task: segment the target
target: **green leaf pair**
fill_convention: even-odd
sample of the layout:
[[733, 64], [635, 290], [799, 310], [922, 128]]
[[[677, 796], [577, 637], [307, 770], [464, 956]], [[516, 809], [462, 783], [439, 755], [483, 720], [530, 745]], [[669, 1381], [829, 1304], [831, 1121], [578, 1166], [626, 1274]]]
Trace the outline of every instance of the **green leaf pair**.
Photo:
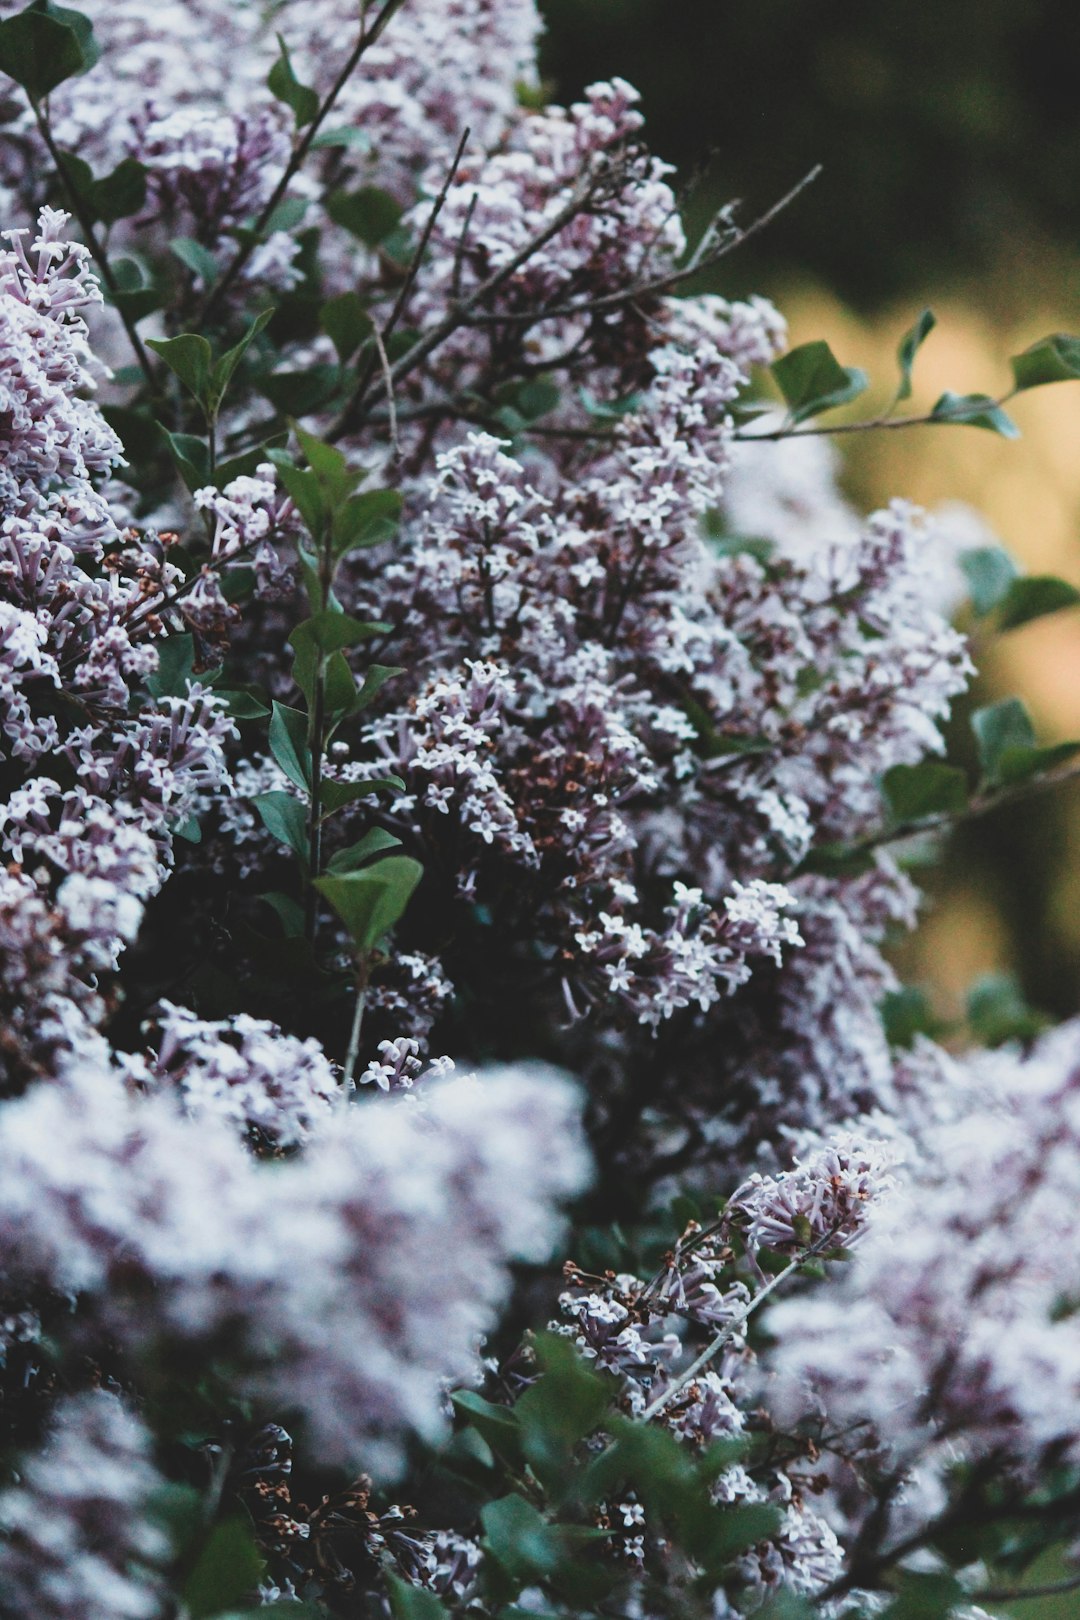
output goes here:
[[0, 23], [0, 71], [15, 80], [35, 104], [68, 78], [84, 73], [95, 65], [100, 55], [90, 19], [73, 9], [55, 4], [52, 0], [33, 0], [24, 10]]

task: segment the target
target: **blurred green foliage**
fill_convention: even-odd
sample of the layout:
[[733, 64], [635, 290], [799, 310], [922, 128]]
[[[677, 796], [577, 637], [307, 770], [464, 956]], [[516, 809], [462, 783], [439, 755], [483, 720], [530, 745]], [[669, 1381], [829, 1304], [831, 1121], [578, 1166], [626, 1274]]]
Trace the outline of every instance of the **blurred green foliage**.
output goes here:
[[818, 161], [825, 169], [815, 188], [731, 262], [725, 292], [768, 288], [777, 269], [814, 274], [854, 306], [867, 307], [994, 262], [1004, 241], [1080, 247], [1080, 110], [1076, 74], [1080, 51], [1080, 6], [1070, 0], [759, 0], [540, 0], [549, 27], [542, 63], [560, 97], [571, 97], [592, 80], [620, 74], [642, 90], [653, 149], [678, 164], [684, 178], [704, 162], [709, 202], [735, 195], [759, 212]]

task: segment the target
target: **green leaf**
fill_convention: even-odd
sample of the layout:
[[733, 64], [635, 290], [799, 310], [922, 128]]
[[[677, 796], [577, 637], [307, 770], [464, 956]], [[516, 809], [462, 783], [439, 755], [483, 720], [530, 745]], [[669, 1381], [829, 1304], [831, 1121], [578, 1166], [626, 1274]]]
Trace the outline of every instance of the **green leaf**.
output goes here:
[[257, 1586], [263, 1567], [263, 1561], [255, 1547], [249, 1525], [239, 1517], [222, 1521], [213, 1528], [201, 1553], [184, 1586], [183, 1597], [187, 1613], [195, 1620], [220, 1614], [239, 1603]]
[[967, 808], [969, 787], [963, 770], [935, 761], [927, 760], [913, 766], [897, 765], [885, 772], [882, 781], [883, 791], [893, 817], [902, 824], [939, 814], [960, 814]]
[[112, 262], [113, 277], [116, 284], [115, 290], [103, 288], [103, 295], [131, 321], [136, 322], [161, 307], [164, 297], [155, 286], [145, 280], [142, 268], [134, 259], [121, 258]]
[[396, 533], [403, 502], [399, 490], [377, 489], [351, 496], [334, 516], [332, 528], [333, 551], [336, 558], [342, 557], [352, 550], [369, 548], [393, 538]]
[[301, 128], [313, 121], [318, 114], [320, 102], [316, 90], [301, 84], [295, 75], [285, 41], [281, 34], [277, 34], [280, 55], [269, 71], [267, 85], [274, 97], [288, 106], [294, 115], [296, 127]]
[[901, 381], [896, 397], [899, 402], [908, 399], [912, 393], [911, 380], [913, 367], [917, 352], [926, 338], [936, 325], [936, 318], [930, 309], [926, 308], [922, 311], [913, 325], [905, 334], [898, 347], [897, 356], [901, 374]]
[[173, 835], [193, 844], [199, 844], [202, 840], [202, 833], [200, 825], [194, 815], [188, 815], [173, 824], [170, 829]]
[[304, 908], [293, 898], [277, 891], [268, 891], [259, 896], [276, 914], [282, 926], [282, 930], [287, 938], [298, 938], [303, 934], [305, 922]]
[[297, 371], [275, 372], [260, 379], [257, 385], [260, 391], [282, 415], [305, 415], [318, 410], [329, 403], [340, 390], [341, 376], [339, 365], [312, 365]]
[[147, 689], [154, 698], [186, 696], [189, 681], [193, 678], [194, 652], [194, 637], [189, 633], [171, 635], [156, 642], [158, 665], [156, 672], [146, 678]]
[[[330, 656], [344, 648], [356, 646], [387, 629], [384, 624], [356, 620], [343, 613], [327, 609], [319, 611], [292, 631], [289, 640], [295, 651], [293, 676], [311, 707], [314, 702], [315, 683], [320, 667], [324, 669]], [[350, 697], [356, 697], [355, 680], [345, 664]]]
[[1080, 378], [1080, 338], [1064, 333], [1054, 333], [1037, 341], [1012, 359], [1011, 363], [1016, 391], [1021, 391], [1048, 384]]
[[51, 0], [34, 0], [25, 10], [0, 22], [0, 71], [15, 80], [35, 103], [39, 101], [64, 80], [87, 71], [98, 61], [100, 50], [94, 38], [91, 20], [73, 9], [54, 4]]
[[472, 1424], [494, 1451], [514, 1463], [521, 1456], [521, 1434], [515, 1413], [492, 1403], [470, 1390], [462, 1390], [453, 1392], [451, 1400], [455, 1410]]
[[303, 860], [307, 857], [308, 844], [307, 809], [298, 799], [283, 790], [275, 790], [254, 796], [251, 801], [264, 825], [273, 837], [290, 848]]
[[1044, 747], [1021, 745], [1008, 746], [1003, 749], [998, 764], [999, 779], [1002, 785], [1011, 785], [1041, 774], [1075, 757], [1080, 750], [1080, 742], [1070, 741]]
[[197, 334], [183, 334], [171, 339], [147, 339], [147, 346], [160, 355], [170, 369], [205, 409], [211, 374], [212, 352], [208, 340]]
[[384, 1576], [394, 1620], [447, 1620], [449, 1613], [435, 1593], [426, 1588], [413, 1585], [388, 1570]]
[[967, 1018], [973, 1032], [982, 1044], [993, 1047], [1010, 1040], [1029, 1040], [1040, 1034], [1047, 1021], [1031, 1008], [1015, 978], [1009, 974], [990, 974], [981, 977], [971, 986], [967, 998]]
[[770, 368], [787, 405], [790, 422], [797, 423], [822, 412], [850, 402], [863, 393], [868, 386], [867, 376], [862, 370], [842, 366], [835, 358], [827, 342], [818, 340], [799, 346], [780, 358]]
[[362, 683], [356, 693], [356, 709], [367, 708], [386, 682], [405, 672], [403, 667], [372, 664], [365, 672]]
[[970, 719], [977, 746], [979, 760], [984, 780], [990, 785], [1000, 785], [1003, 780], [1002, 763], [1006, 751], [1014, 749], [1032, 749], [1035, 745], [1035, 733], [1033, 724], [1025, 706], [1019, 698], [1010, 698], [975, 711]]
[[211, 415], [216, 416], [235, 370], [253, 340], [266, 326], [274, 314], [274, 310], [266, 310], [259, 314], [251, 323], [247, 331], [237, 344], [226, 352], [215, 365], [210, 380], [208, 394], [208, 408]]
[[92, 193], [92, 205], [98, 218], [107, 225], [137, 213], [145, 204], [147, 189], [146, 168], [131, 156], [121, 160], [110, 174], [94, 183]]
[[357, 293], [350, 290], [329, 300], [321, 306], [319, 317], [322, 328], [331, 339], [343, 365], [351, 358], [362, 343], [371, 336], [374, 329], [373, 323]]
[[212, 252], [194, 238], [180, 236], [171, 240], [169, 247], [174, 256], [201, 281], [206, 289], [211, 288], [217, 280], [219, 269], [218, 263]]
[[374, 856], [401, 845], [401, 839], [377, 826], [371, 829], [352, 845], [335, 853], [327, 864], [327, 873], [341, 875], [358, 869]]
[[1026, 575], [1013, 580], [1001, 600], [998, 627], [1003, 631], [1013, 629], [1039, 618], [1077, 605], [1080, 601], [1080, 591], [1063, 579], [1050, 575]]
[[897, 990], [886, 994], [878, 1007], [887, 1041], [892, 1046], [911, 1048], [918, 1035], [934, 1036], [940, 1027], [934, 1017], [927, 997], [923, 991], [913, 986], [903, 986]]
[[194, 435], [171, 432], [159, 423], [159, 429], [175, 462], [185, 486], [192, 492], [209, 485], [211, 481], [208, 445], [204, 440]]
[[970, 1597], [953, 1576], [941, 1573], [901, 1570], [898, 1578], [899, 1592], [893, 1602], [883, 1611], [882, 1620], [946, 1620], [954, 1608], [970, 1606]]
[[1007, 439], [1017, 439], [1020, 435], [1018, 427], [996, 401], [984, 394], [959, 395], [950, 391], [945, 391], [935, 404], [931, 413], [931, 419], [936, 422], [980, 427], [994, 432]]
[[312, 537], [317, 538], [321, 533], [327, 517], [327, 511], [319, 481], [314, 471], [297, 467], [285, 450], [273, 449], [268, 452], [269, 459], [277, 469], [281, 481]]
[[320, 802], [327, 814], [332, 814], [346, 805], [381, 792], [405, 792], [405, 783], [397, 775], [360, 781], [346, 782], [323, 779], [320, 785]]
[[369, 952], [400, 919], [422, 874], [420, 863], [408, 856], [389, 856], [372, 867], [341, 875], [327, 875], [316, 880], [315, 885], [342, 918], [358, 951]]
[[489, 1552], [511, 1576], [521, 1579], [552, 1574], [557, 1569], [563, 1550], [557, 1530], [546, 1522], [534, 1506], [518, 1494], [512, 1494], [484, 1505], [480, 1515]]
[[368, 132], [354, 126], [348, 126], [319, 131], [311, 143], [312, 148], [329, 148], [338, 147], [369, 152], [372, 148], [372, 140]]
[[961, 555], [959, 561], [968, 583], [973, 609], [978, 616], [985, 616], [1001, 603], [1012, 584], [1019, 576], [1015, 563], [1003, 548], [995, 546], [970, 549]]
[[527, 1389], [515, 1405], [514, 1412], [521, 1429], [523, 1451], [541, 1480], [557, 1480], [568, 1466], [574, 1445], [597, 1427], [611, 1403], [613, 1391], [610, 1383], [592, 1371], [571, 1341], [552, 1333], [537, 1336], [536, 1353], [543, 1375]]
[[307, 741], [307, 717], [301, 712], [275, 701], [269, 728], [269, 742], [272, 755], [290, 780], [303, 789], [310, 792], [311, 756]]
[[326, 204], [328, 214], [332, 220], [370, 246], [376, 246], [394, 231], [402, 216], [403, 208], [389, 192], [373, 187], [364, 187], [353, 193], [340, 191], [331, 193]]

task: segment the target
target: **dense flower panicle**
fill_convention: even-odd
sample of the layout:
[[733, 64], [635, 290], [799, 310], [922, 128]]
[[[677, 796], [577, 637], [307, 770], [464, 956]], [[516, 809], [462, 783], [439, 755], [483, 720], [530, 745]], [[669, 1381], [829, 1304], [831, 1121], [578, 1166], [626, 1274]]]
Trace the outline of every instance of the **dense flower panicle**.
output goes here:
[[780, 1337], [774, 1359], [788, 1413], [799, 1408], [802, 1388], [834, 1424], [857, 1417], [871, 1424], [893, 1462], [933, 1474], [949, 1467], [956, 1457], [1000, 1453], [1021, 1470], [1080, 1453], [1080, 1351], [1072, 1302], [1078, 1289], [1073, 1228], [1079, 1161], [1077, 1130], [1078, 1031], [1074, 1022], [1042, 1038], [1028, 1056], [1006, 1049], [953, 1064], [923, 1049], [924, 1076], [908, 1107], [909, 1135], [896, 1138], [906, 1161], [899, 1188], [877, 1216], [843, 1283], [772, 1310], [769, 1329]]
[[131, 1098], [117, 1078], [84, 1067], [63, 1083], [39, 1086], [0, 1113], [0, 1260], [8, 1277], [83, 1295], [88, 1333], [98, 1324], [136, 1358], [165, 1342], [185, 1342], [207, 1354], [227, 1336], [248, 1390], [270, 1404], [302, 1410], [323, 1455], [347, 1462], [362, 1452], [367, 1465], [385, 1473], [399, 1464], [403, 1430], [435, 1431], [441, 1422], [440, 1381], [470, 1375], [478, 1341], [506, 1293], [508, 1260], [544, 1258], [558, 1232], [554, 1206], [581, 1188], [587, 1170], [573, 1092], [557, 1077], [510, 1070], [481, 1082], [469, 1076], [423, 1087], [422, 1102], [388, 1102], [323, 1116], [303, 1156], [283, 1166], [261, 1166], [246, 1152], [229, 1117], [211, 1103], [193, 1120], [183, 1118], [169, 1097]]
[[884, 1144], [843, 1134], [796, 1160], [795, 1167], [774, 1177], [756, 1173], [735, 1192], [731, 1207], [747, 1220], [746, 1239], [754, 1247], [764, 1246], [793, 1256], [811, 1247], [850, 1248], [865, 1234], [871, 1209], [893, 1183], [885, 1167], [891, 1162]]
[[196, 1119], [208, 1113], [220, 1117], [257, 1141], [281, 1149], [299, 1146], [325, 1120], [340, 1095], [340, 1085], [322, 1049], [315, 1040], [299, 1041], [270, 1023], [242, 1014], [215, 1022], [202, 1020], [189, 1010], [164, 1001], [152, 1024], [156, 1049], [145, 1059], [129, 1060], [131, 1082], [140, 1089], [175, 1091], [186, 1114]]
[[0, 1492], [0, 1584], [4, 1613], [13, 1620], [151, 1620], [163, 1612], [164, 1592], [156, 1569], [169, 1553], [167, 1538], [149, 1517], [153, 1496], [165, 1484], [151, 1461], [151, 1437], [118, 1397], [99, 1389], [60, 1400], [42, 1450], [27, 1462], [19, 1485]]

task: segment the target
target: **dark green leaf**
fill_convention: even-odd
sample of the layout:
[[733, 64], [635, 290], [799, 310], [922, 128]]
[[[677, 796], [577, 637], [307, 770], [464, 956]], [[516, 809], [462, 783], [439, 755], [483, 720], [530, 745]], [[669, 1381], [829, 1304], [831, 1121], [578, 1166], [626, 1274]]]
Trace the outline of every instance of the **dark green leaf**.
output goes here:
[[306, 415], [325, 406], [340, 389], [341, 378], [339, 365], [312, 365], [297, 371], [275, 372], [260, 379], [257, 385], [260, 391], [281, 414], [288, 415]]
[[883, 791], [893, 817], [900, 824], [939, 814], [960, 814], [966, 809], [968, 801], [968, 785], [964, 771], [939, 762], [926, 760], [914, 766], [898, 765], [887, 770], [882, 780]]
[[93, 184], [91, 201], [96, 216], [107, 225], [137, 213], [144, 206], [147, 190], [145, 167], [131, 156], [121, 160], [110, 174]]
[[936, 324], [936, 318], [930, 309], [926, 308], [920, 314], [916, 321], [903, 337], [898, 348], [897, 357], [901, 375], [901, 381], [897, 394], [897, 400], [905, 400], [911, 396], [911, 377], [916, 354], [924, 341]]
[[422, 874], [420, 863], [408, 856], [388, 856], [374, 866], [343, 875], [328, 875], [316, 880], [316, 886], [341, 917], [358, 951], [370, 951], [399, 920]]
[[204, 408], [210, 383], [212, 354], [210, 345], [206, 338], [196, 334], [183, 334], [171, 339], [147, 339], [147, 346], [159, 354], [171, 370]]
[[0, 71], [22, 86], [33, 101], [39, 101], [64, 80], [89, 70], [100, 56], [90, 20], [76, 10], [55, 4], [50, 0], [34, 0], [25, 10], [0, 22]]
[[1037, 341], [1011, 360], [1016, 391], [1020, 391], [1048, 384], [1080, 378], [1080, 338], [1064, 333], [1055, 333]]
[[1020, 436], [1019, 429], [1003, 409], [989, 396], [981, 394], [961, 395], [946, 390], [935, 403], [930, 417], [937, 422], [980, 427], [994, 432], [1007, 439], [1015, 439]]
[[573, 1446], [597, 1427], [612, 1401], [612, 1385], [592, 1371], [570, 1340], [554, 1334], [541, 1334], [536, 1340], [536, 1353], [543, 1375], [525, 1391], [513, 1409], [521, 1429], [524, 1453], [541, 1479], [556, 1481], [568, 1466]]
[[193, 844], [199, 844], [202, 840], [202, 831], [197, 819], [191, 814], [172, 824], [171, 829], [173, 835]]
[[970, 1607], [970, 1599], [956, 1579], [948, 1574], [903, 1570], [898, 1577], [899, 1593], [890, 1605], [883, 1611], [882, 1620], [946, 1620], [955, 1607]]
[[1034, 1038], [1045, 1026], [1046, 1020], [1031, 1008], [1015, 978], [1008, 974], [990, 974], [981, 977], [970, 987], [967, 999], [967, 1017], [973, 1033], [986, 1046], [997, 1046], [1008, 1040], [1026, 1040]]
[[279, 56], [271, 68], [267, 80], [267, 85], [274, 97], [288, 106], [293, 113], [298, 129], [314, 121], [319, 111], [319, 96], [315, 90], [301, 84], [295, 75], [284, 38], [278, 33]]
[[211, 415], [216, 416], [235, 370], [253, 340], [265, 327], [273, 316], [273, 310], [265, 310], [252, 321], [243, 337], [219, 359], [213, 369], [209, 384], [208, 407]]
[[307, 812], [305, 806], [292, 795], [282, 790], [275, 790], [255, 796], [251, 801], [264, 825], [273, 837], [290, 848], [301, 858], [306, 858], [308, 846]]
[[395, 847], [400, 847], [401, 839], [381, 828], [372, 828], [352, 845], [335, 853], [327, 864], [327, 873], [341, 875], [358, 869], [374, 856]]
[[862, 370], [842, 366], [835, 358], [827, 342], [819, 340], [802, 345], [783, 356], [769, 368], [788, 406], [788, 415], [793, 424], [822, 412], [850, 402], [864, 392], [868, 386], [867, 376]]
[[368, 667], [356, 695], [356, 709], [365, 708], [370, 704], [386, 682], [403, 673], [404, 669], [398, 666], [384, 666], [375, 664]]
[[1080, 750], [1080, 742], [1071, 741], [1044, 747], [1024, 745], [1009, 745], [1002, 750], [998, 763], [998, 774], [1001, 785], [1011, 785], [1041, 774], [1075, 757]]
[[115, 291], [103, 288], [106, 297], [130, 320], [136, 322], [162, 306], [163, 297], [156, 287], [145, 281], [142, 269], [136, 261], [128, 258], [119, 258], [111, 266], [116, 287]]
[[158, 658], [158, 669], [146, 679], [147, 689], [154, 698], [186, 696], [189, 681], [193, 678], [194, 652], [194, 640], [190, 633], [169, 635], [156, 643]]
[[282, 483], [311, 535], [316, 538], [320, 535], [327, 515], [325, 503], [319, 481], [314, 471], [296, 467], [286, 450], [274, 449], [268, 452], [269, 458], [276, 468]]
[[511, 1576], [521, 1579], [552, 1574], [557, 1567], [562, 1553], [562, 1544], [556, 1530], [547, 1524], [538, 1511], [520, 1495], [512, 1494], [485, 1505], [480, 1513], [488, 1548], [493, 1556]]
[[340, 360], [344, 365], [354, 354], [361, 344], [373, 333], [373, 323], [357, 293], [349, 291], [332, 298], [322, 305], [319, 318], [320, 324], [335, 346]]
[[960, 556], [960, 564], [968, 583], [973, 609], [978, 616], [985, 616], [1001, 603], [1013, 582], [1018, 578], [1018, 571], [1011, 557], [1001, 547], [990, 546], [966, 551]]
[[187, 1613], [195, 1620], [222, 1613], [243, 1600], [258, 1583], [264, 1563], [255, 1547], [249, 1525], [239, 1517], [222, 1521], [214, 1527], [199, 1558], [184, 1584], [183, 1597]]
[[211, 484], [208, 446], [204, 440], [194, 435], [171, 432], [159, 424], [160, 433], [164, 438], [186, 487], [192, 492]]
[[205, 289], [211, 288], [217, 279], [219, 267], [216, 259], [209, 249], [193, 238], [181, 236], [170, 241], [170, 249], [174, 256], [201, 281]]
[[291, 781], [305, 790], [310, 790], [311, 756], [307, 741], [307, 717], [301, 712], [275, 701], [269, 728], [269, 744], [274, 758]]
[[1024, 704], [1019, 698], [1011, 698], [975, 711], [970, 720], [977, 745], [979, 760], [984, 779], [988, 784], [997, 785], [1001, 782], [1002, 756], [1010, 749], [1029, 749], [1035, 747], [1035, 733], [1033, 724]]
[[934, 1036], [938, 1026], [925, 993], [916, 987], [904, 986], [897, 990], [886, 994], [880, 1005], [879, 1010], [887, 1040], [891, 1046], [910, 1048], [918, 1035]]
[[305, 921], [304, 909], [294, 898], [276, 891], [270, 891], [258, 896], [276, 913], [286, 938], [297, 938], [303, 934]]
[[396, 533], [402, 506], [402, 496], [398, 490], [378, 489], [351, 496], [334, 516], [332, 533], [334, 557], [342, 557], [352, 550], [369, 548], [391, 539]]
[[405, 785], [399, 777], [389, 776], [353, 782], [346, 782], [323, 779], [320, 788], [320, 802], [327, 814], [332, 814], [346, 805], [381, 792], [404, 793]]
[[377, 246], [397, 227], [403, 212], [401, 205], [387, 192], [374, 187], [364, 187], [353, 193], [340, 191], [330, 194], [327, 200], [327, 212], [332, 220], [370, 246]]
[[515, 1414], [504, 1407], [497, 1406], [470, 1390], [455, 1391], [451, 1398], [456, 1411], [473, 1425], [493, 1450], [511, 1461], [516, 1461], [521, 1455], [521, 1435]]
[[1063, 579], [1050, 575], [1031, 575], [1016, 578], [1009, 586], [1001, 602], [998, 624], [1002, 631], [1016, 628], [1040, 617], [1080, 604], [1080, 591]]
[[435, 1594], [429, 1589], [413, 1585], [388, 1570], [385, 1577], [391, 1610], [395, 1620], [448, 1620], [449, 1612]]

